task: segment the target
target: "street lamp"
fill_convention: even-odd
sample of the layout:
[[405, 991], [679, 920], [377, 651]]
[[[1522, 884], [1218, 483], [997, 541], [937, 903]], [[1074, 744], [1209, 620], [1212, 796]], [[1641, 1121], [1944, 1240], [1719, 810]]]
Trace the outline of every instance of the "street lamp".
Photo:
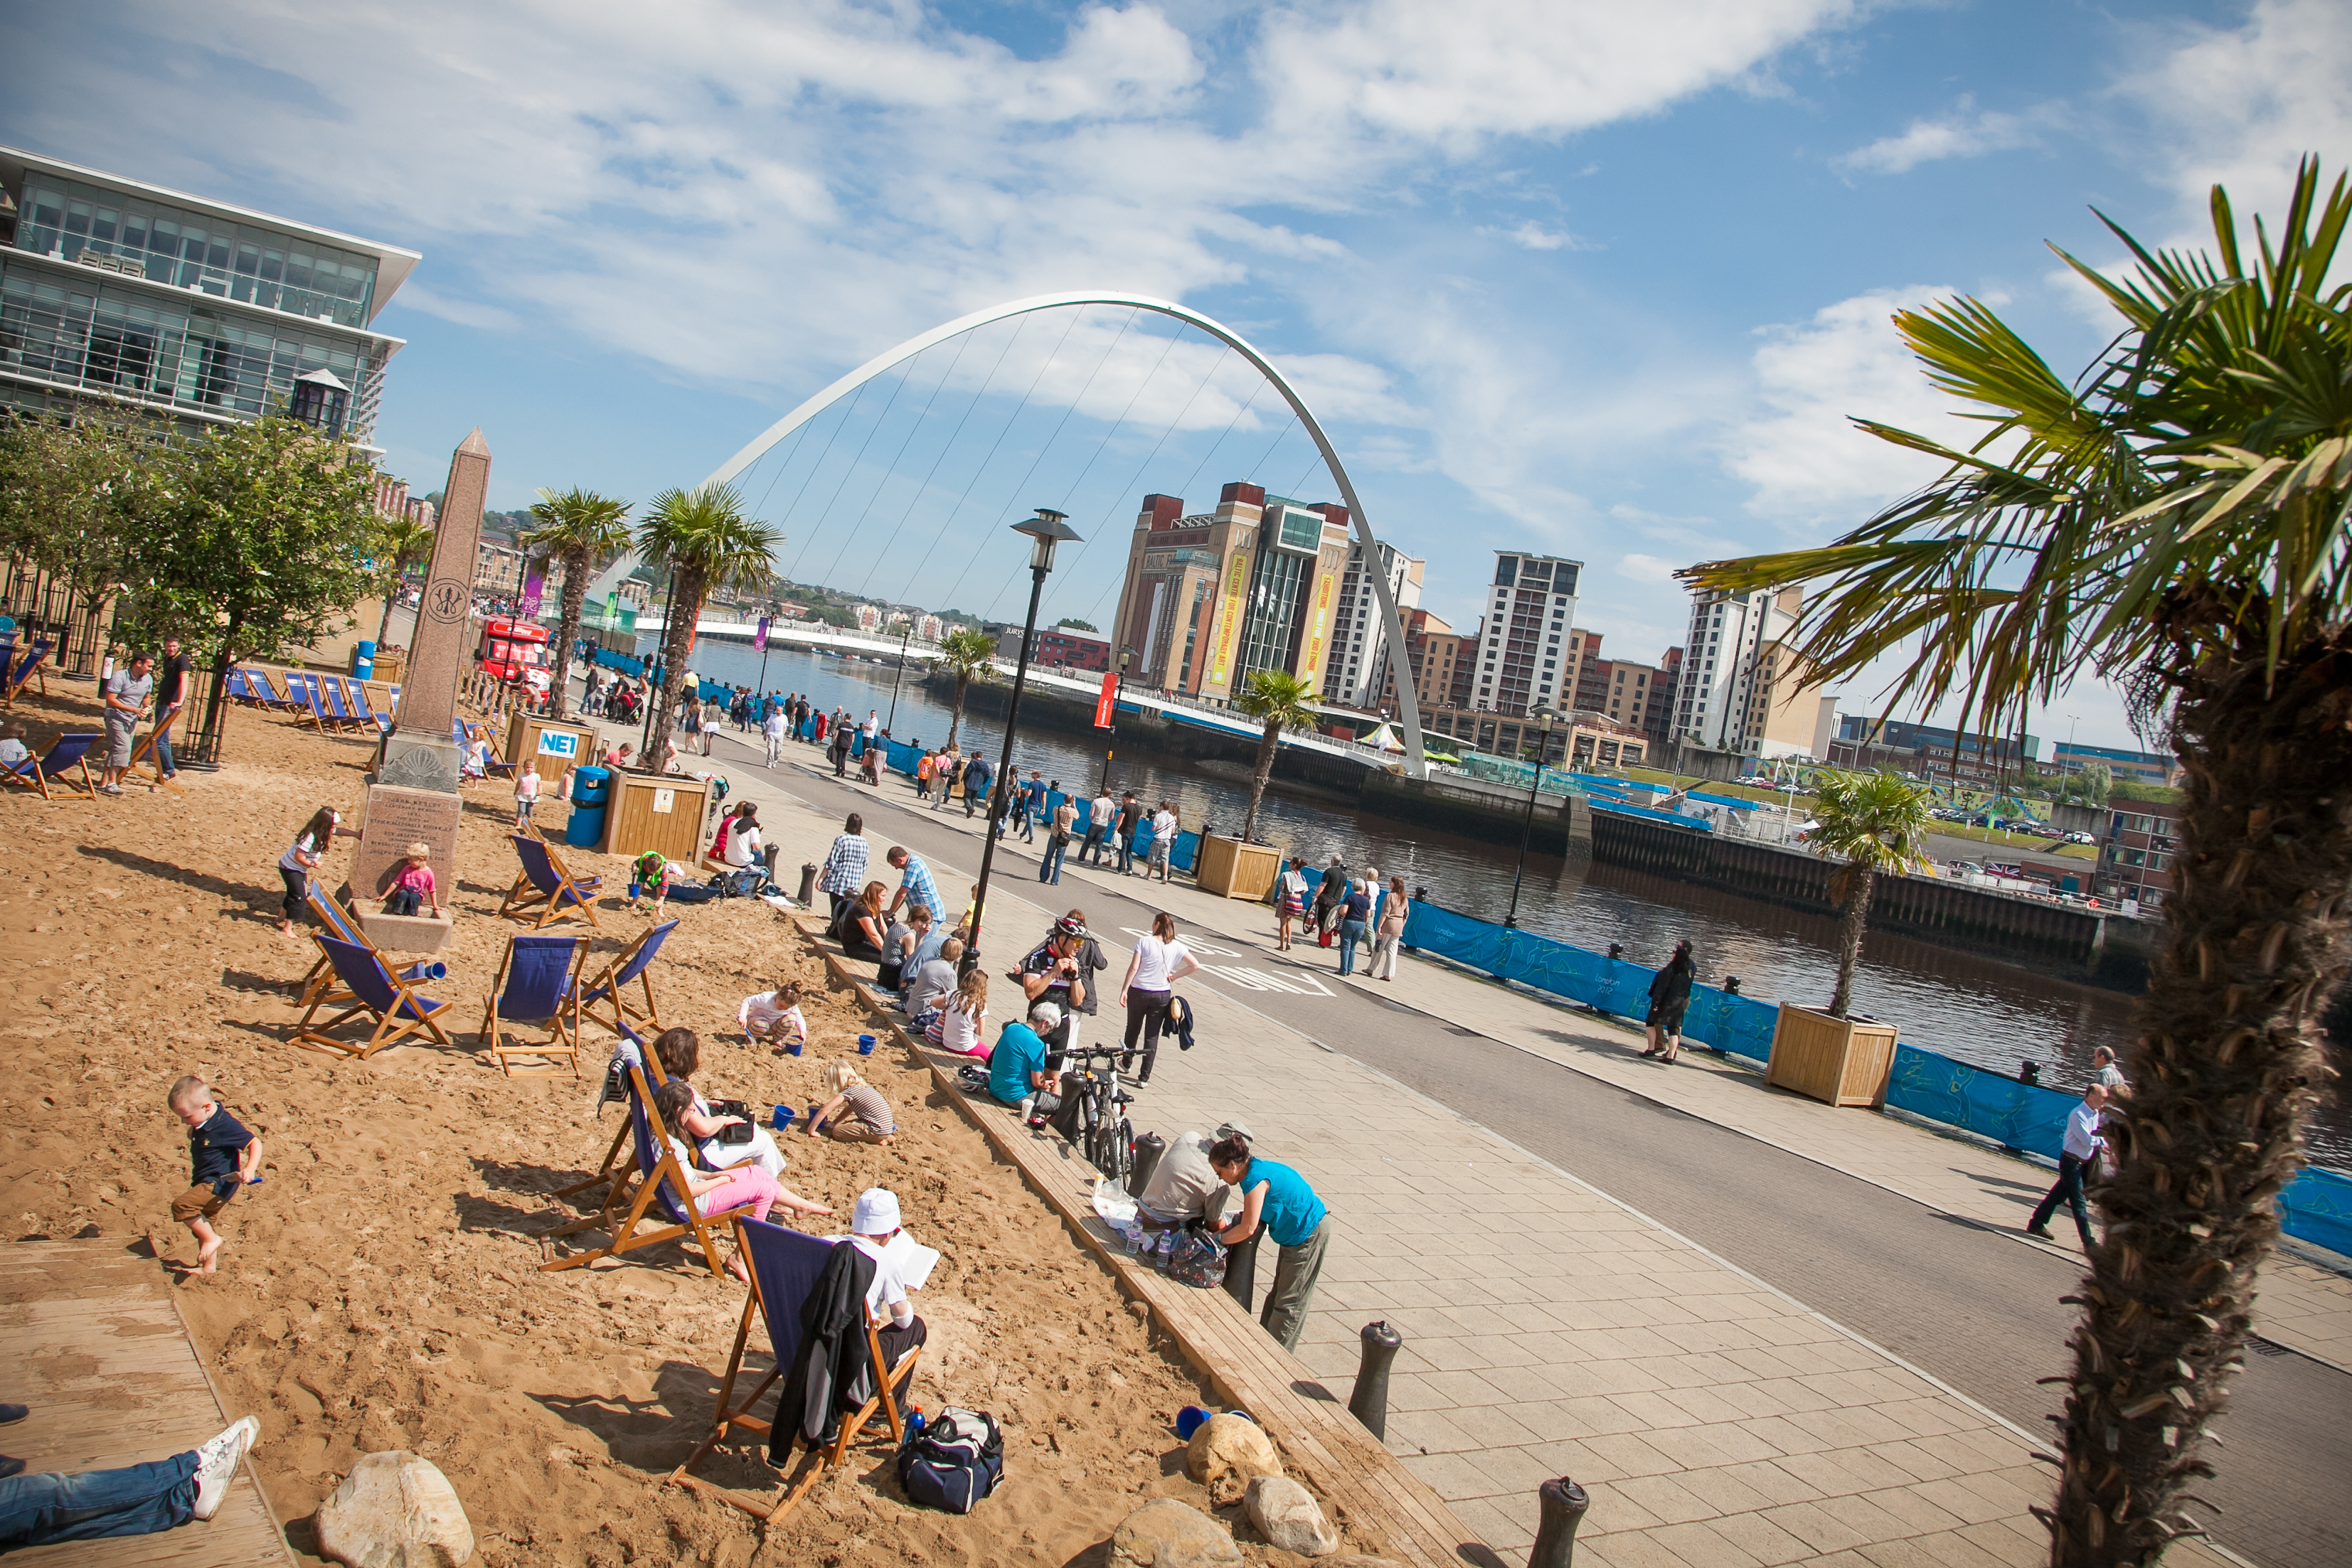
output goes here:
[[1108, 795], [1109, 768], [1113, 758], [1116, 736], [1117, 702], [1123, 694], [1124, 680], [1134, 653], [1130, 646], [1120, 649], [1118, 666], [1118, 680], [1115, 685], [1108, 728], [1102, 779], [1098, 795]]
[[886, 737], [890, 735], [895, 723], [896, 706], [904, 673], [906, 656], [914, 624], [911, 619], [904, 623], [906, 628], [902, 634], [901, 653], [894, 680], [892, 705], [889, 719], [885, 724], [883, 733]]
[[1011, 780], [1012, 754], [1019, 707], [1025, 685], [1044, 581], [1052, 570], [1057, 544], [1082, 538], [1066, 524], [1066, 514], [1040, 507], [1033, 517], [1013, 527], [1032, 540], [1030, 566], [1033, 583], [1005, 723], [1001, 758], [983, 820], [983, 850], [974, 905], [961, 974], [969, 975], [979, 967], [981, 951], [981, 932], [997, 837], [995, 821]]
[[1516, 927], [1516, 914], [1523, 875], [1525, 860], [1531, 836], [1532, 819], [1548, 747], [1549, 736], [1554, 721], [1551, 709], [1538, 709], [1536, 716], [1539, 730], [1538, 752], [1523, 827], [1522, 841], [1515, 872], [1510, 908], [1504, 924], [1507, 927]]

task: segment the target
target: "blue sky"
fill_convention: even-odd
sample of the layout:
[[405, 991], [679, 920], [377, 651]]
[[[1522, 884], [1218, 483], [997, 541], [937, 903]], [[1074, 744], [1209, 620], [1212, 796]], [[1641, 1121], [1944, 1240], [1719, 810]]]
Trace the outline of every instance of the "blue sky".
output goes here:
[[[1700, 558], [1822, 540], [1929, 476], [1914, 460], [1850, 431], [1851, 413], [1947, 434], [1956, 428], [1893, 340], [1890, 309], [1958, 291], [1989, 298], [2068, 373], [2095, 353], [2109, 329], [2042, 242], [2111, 264], [2094, 204], [2150, 239], [2194, 240], [2210, 182], [2274, 210], [2298, 152], [2352, 158], [2352, 20], [2330, 0], [2229, 5], [1862, 4], [1856, 0], [1223, 5], [615, 4], [35, 6], [8, 0], [0, 30], [20, 69], [0, 110], [0, 141], [416, 248], [426, 259], [376, 324], [404, 337], [378, 434], [391, 469], [429, 490], [478, 423], [495, 451], [494, 505], [579, 483], [636, 499], [699, 479], [801, 398], [875, 353], [965, 311], [1032, 293], [1103, 287], [1174, 298], [1234, 327], [1284, 365], [1333, 432], [1378, 530], [1430, 562], [1425, 603], [1466, 625], [1497, 548], [1549, 550], [1587, 561], [1581, 618], [1616, 655], [1654, 660], [1685, 621], [1670, 570]], [[1047, 610], [1103, 622], [1139, 494], [1168, 489], [1204, 507], [1227, 478], [1328, 497], [1305, 440], [1213, 343], [1103, 308], [937, 349], [746, 476], [803, 575], [938, 606], [1017, 612], [1010, 519], [1064, 502], [1093, 545], [1052, 583]], [[2130, 744], [2113, 695], [2086, 683], [2035, 726], [2042, 734]]]

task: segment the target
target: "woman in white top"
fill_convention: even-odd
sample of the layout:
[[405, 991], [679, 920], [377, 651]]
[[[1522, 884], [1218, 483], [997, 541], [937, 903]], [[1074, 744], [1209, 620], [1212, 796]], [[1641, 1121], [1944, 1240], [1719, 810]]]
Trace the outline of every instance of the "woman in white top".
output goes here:
[[1178, 937], [1173, 915], [1162, 911], [1155, 915], [1150, 934], [1138, 939], [1122, 989], [1122, 999], [1128, 1014], [1125, 1039], [1125, 1051], [1133, 1053], [1141, 1039], [1142, 1058], [1136, 1082], [1148, 1083], [1154, 1066], [1159, 1038], [1165, 1022], [1173, 983], [1198, 970], [1202, 967]]

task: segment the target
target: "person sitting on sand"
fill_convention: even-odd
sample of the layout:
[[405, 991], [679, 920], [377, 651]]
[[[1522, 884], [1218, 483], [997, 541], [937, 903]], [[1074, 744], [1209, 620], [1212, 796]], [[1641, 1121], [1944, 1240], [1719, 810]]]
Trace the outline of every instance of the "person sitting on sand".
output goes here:
[[777, 1055], [786, 1054], [795, 1046], [805, 1046], [808, 1030], [801, 1004], [803, 993], [801, 983], [785, 979], [771, 991], [746, 998], [740, 1005], [738, 1018], [751, 1043], [771, 1042]]
[[429, 863], [432, 845], [421, 840], [406, 845], [403, 866], [383, 904], [383, 914], [412, 917], [429, 908], [432, 919], [443, 918], [443, 908], [438, 900], [436, 880]]
[[[944, 1050], [989, 1061], [993, 1048], [983, 1038], [987, 1013], [988, 979], [985, 971], [976, 968], [960, 980], [954, 992], [924, 1027], [929, 1040]], [[961, 944], [951, 942], [950, 946], [961, 954]]]
[[210, 1222], [247, 1186], [261, 1181], [262, 1143], [217, 1103], [203, 1079], [185, 1075], [175, 1082], [167, 1094], [167, 1105], [188, 1129], [192, 1186], [171, 1205], [173, 1221], [187, 1226], [199, 1246], [194, 1271], [207, 1274], [217, 1272], [217, 1258], [225, 1241]]
[[837, 1061], [827, 1065], [824, 1080], [832, 1095], [811, 1118], [808, 1130], [813, 1135], [821, 1132], [839, 1141], [887, 1145], [896, 1142], [895, 1118], [887, 1099], [864, 1081], [854, 1065], [846, 1061]]
[[[698, 1142], [703, 1165], [716, 1171], [751, 1163], [780, 1179], [787, 1164], [768, 1130], [757, 1126], [746, 1117], [717, 1114], [698, 1091], [691, 1091], [690, 1104], [681, 1116], [665, 1111], [665, 1118], [675, 1130], [681, 1130]], [[654, 1041], [656, 1054], [671, 1082], [688, 1082], [698, 1068], [699, 1037], [690, 1029], [675, 1027], [663, 1031]], [[750, 1136], [742, 1141], [724, 1141], [720, 1136], [722, 1129], [737, 1124], [750, 1128]]]
[[882, 913], [885, 886], [880, 881], [869, 881], [861, 895], [841, 906], [829, 935], [841, 943], [845, 960], [881, 963], [885, 957], [886, 928]]
[[[667, 1141], [679, 1166], [697, 1214], [705, 1220], [740, 1207], [748, 1210], [751, 1218], [765, 1220], [772, 1207], [779, 1205], [794, 1213], [825, 1216], [834, 1212], [828, 1207], [814, 1204], [783, 1188], [775, 1176], [756, 1164], [740, 1164], [715, 1176], [698, 1174], [688, 1147], [674, 1133]], [[667, 1128], [691, 1110], [695, 1096], [689, 1084], [675, 1079], [655, 1092], [654, 1103]], [[727, 1269], [740, 1280], [750, 1281], [739, 1254], [729, 1259]]]
[[1052, 1002], [1041, 1001], [1033, 1004], [1026, 1022], [1008, 1022], [1002, 1030], [990, 1059], [990, 1093], [1002, 1103], [1016, 1107], [1031, 1129], [1041, 1126], [1061, 1106], [1057, 1076], [1046, 1071], [1046, 1040], [1063, 1022], [1061, 1009]]

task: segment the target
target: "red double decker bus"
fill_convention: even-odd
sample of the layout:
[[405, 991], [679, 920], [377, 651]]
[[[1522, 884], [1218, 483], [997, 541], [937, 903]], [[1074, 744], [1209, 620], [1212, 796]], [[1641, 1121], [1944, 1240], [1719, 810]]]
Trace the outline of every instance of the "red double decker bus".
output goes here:
[[483, 671], [506, 683], [521, 682], [543, 690], [549, 682], [549, 653], [550, 633], [546, 628], [531, 622], [493, 618], [486, 621], [476, 657]]

